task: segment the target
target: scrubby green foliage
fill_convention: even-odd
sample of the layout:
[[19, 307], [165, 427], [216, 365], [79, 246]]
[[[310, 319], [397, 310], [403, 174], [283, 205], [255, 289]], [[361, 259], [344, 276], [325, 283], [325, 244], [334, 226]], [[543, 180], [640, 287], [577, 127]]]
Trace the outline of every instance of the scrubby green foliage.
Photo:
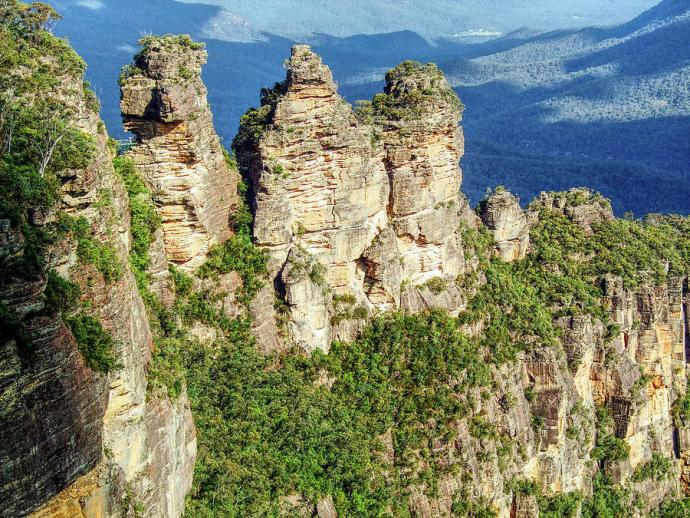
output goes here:
[[109, 331], [105, 330], [100, 321], [95, 317], [86, 313], [83, 304], [79, 305], [80, 289], [78, 285], [62, 277], [55, 270], [50, 270], [47, 275], [47, 281], [44, 293], [46, 313], [52, 315], [60, 313], [77, 341], [78, 348], [90, 368], [98, 372], [106, 373], [117, 367], [114, 355], [112, 337]]
[[675, 426], [680, 427], [686, 426], [690, 424], [690, 387], [673, 403], [672, 412]]
[[246, 178], [247, 169], [252, 155], [255, 151], [258, 143], [266, 128], [273, 118], [274, 111], [277, 103], [282, 96], [286, 93], [287, 83], [285, 81], [275, 83], [272, 88], [262, 88], [260, 95], [260, 108], [251, 108], [241, 117], [238, 132], [234, 138], [232, 144], [232, 148], [238, 159], [241, 174]]
[[668, 474], [672, 466], [672, 460], [660, 454], [655, 453], [650, 460], [638, 466], [635, 471], [632, 478], [633, 482], [638, 482], [649, 479], [660, 480]]
[[149, 250], [154, 239], [154, 235], [160, 224], [161, 220], [155, 209], [150, 190], [144, 182], [132, 160], [123, 156], [118, 156], [112, 161], [116, 172], [123, 179], [129, 199], [130, 221], [132, 240], [130, 259], [130, 263], [140, 290], [149, 284], [146, 271], [151, 262]]
[[537, 290], [530, 284], [515, 274], [516, 267], [494, 259], [485, 270], [486, 283], [471, 301], [466, 312], [461, 315], [460, 321], [467, 324], [486, 321], [487, 325], [479, 340], [481, 345], [491, 352], [494, 360], [499, 363], [515, 359], [518, 352], [532, 349], [537, 345], [553, 345], [557, 343], [558, 333], [552, 322], [552, 316]]
[[627, 502], [629, 498], [628, 492], [623, 488], [619, 486], [613, 485], [610, 479], [601, 473], [597, 473], [594, 478], [592, 496], [584, 500], [582, 507], [581, 518], [619, 518], [627, 515]]
[[44, 293], [46, 310], [49, 314], [64, 313], [69, 311], [76, 307], [80, 294], [80, 289], [76, 284], [64, 278], [53, 270], [49, 270], [46, 286]]
[[13, 309], [4, 301], [0, 301], [0, 335], [3, 339], [8, 341], [12, 340], [16, 343], [19, 354], [22, 360], [26, 361], [33, 350], [33, 344], [31, 337], [24, 324]]
[[428, 280], [424, 285], [426, 287], [433, 293], [438, 295], [448, 289], [449, 284], [447, 279], [439, 276], [440, 277], [435, 277]]
[[627, 459], [629, 456], [629, 447], [625, 441], [617, 437], [614, 433], [614, 422], [609, 410], [605, 407], [599, 407], [597, 410], [597, 432], [596, 444], [591, 454], [592, 458], [602, 462], [607, 462]]
[[201, 277], [208, 277], [222, 273], [237, 272], [242, 280], [242, 286], [238, 289], [237, 296], [241, 302], [248, 304], [264, 284], [263, 278], [268, 274], [266, 267], [268, 256], [266, 251], [255, 246], [250, 237], [244, 234], [236, 234], [222, 244], [212, 248], [208, 255], [207, 260], [199, 269], [197, 273]]
[[463, 221], [460, 225], [459, 232], [462, 242], [463, 248], [465, 252], [466, 259], [478, 258], [483, 265], [489, 257], [489, 252], [494, 243], [494, 238], [490, 231], [484, 227], [476, 229], [470, 227]]
[[[411, 316], [398, 313], [375, 319], [361, 338], [351, 343], [336, 343], [328, 356], [317, 354], [309, 358], [296, 354], [265, 358], [252, 348], [253, 342], [247, 321], [235, 320], [225, 339], [211, 347], [193, 347], [182, 352], [187, 373], [188, 389], [199, 432], [200, 451], [194, 488], [188, 504], [188, 516], [243, 516], [276, 514], [282, 498], [296, 491], [313, 501], [328, 494], [333, 495], [338, 511], [345, 516], [399, 515], [407, 507], [403, 481], [420, 450], [430, 449], [432, 438], [452, 437], [451, 421], [465, 417], [471, 408], [459, 395], [474, 387], [490, 385], [491, 373], [479, 359], [477, 347], [461, 333], [455, 320], [441, 311], [434, 311], [423, 315]], [[391, 429], [395, 454], [394, 465], [389, 465], [382, 453], [382, 445], [377, 437]], [[333, 382], [331, 387], [317, 382], [325, 373]], [[492, 428], [478, 418], [474, 421], [476, 429]], [[392, 469], [393, 478], [384, 479], [384, 471]]]
[[690, 270], [690, 239], [688, 235], [690, 224], [687, 220], [676, 220], [640, 221], [624, 219], [617, 219], [598, 225], [595, 230], [595, 239], [590, 241], [590, 250], [591, 256], [590, 271], [600, 274], [613, 274], [621, 277], [627, 287], [636, 287], [646, 278], [661, 284], [669, 275], [686, 275]]
[[[78, 308], [79, 288], [53, 271], [46, 272], [46, 249], [72, 231], [77, 239], [79, 259], [95, 265], [109, 282], [120, 277], [122, 271], [113, 248], [96, 241], [87, 220], [61, 217], [42, 225], [35, 222], [50, 213], [58, 201], [63, 171], [85, 168], [92, 159], [96, 150], [94, 138], [75, 127], [76, 113], [80, 103], [94, 112], [99, 109], [98, 100], [83, 79], [85, 64], [65, 41], [52, 35], [49, 31], [59, 16], [49, 5], [39, 2], [28, 4], [10, 0], [0, 5], [0, 160], [0, 218], [9, 220], [12, 226], [19, 229], [24, 239], [23, 254], [3, 258], [1, 276], [5, 279], [16, 277], [27, 279], [47, 278], [43, 313], [53, 315], [61, 313], [77, 340], [79, 348], [91, 369], [105, 372], [115, 366], [112, 354], [112, 338], [97, 319]], [[0, 327], [8, 329], [2, 336], [16, 341], [20, 355], [26, 360], [33, 350], [32, 341], [22, 321], [6, 303], [0, 303]], [[27, 317], [37, 316], [32, 311]]]
[[94, 148], [93, 139], [75, 127], [72, 121], [74, 109], [54, 94], [71, 82], [81, 86], [85, 64], [64, 40], [59, 39], [45, 30], [59, 17], [45, 4], [37, 3], [29, 5], [11, 0], [0, 6], [0, 46], [3, 50], [0, 66], [0, 218], [9, 219], [13, 226], [19, 227], [27, 242], [27, 247], [20, 261], [15, 260], [10, 269], [12, 274], [30, 277], [41, 272], [45, 247], [58, 238], [51, 228], [40, 228], [32, 225], [30, 213], [43, 213], [52, 208], [58, 199], [59, 180], [57, 175], [63, 170], [83, 168], [93, 156]]
[[141, 52], [145, 52], [154, 46], [161, 47], [166, 50], [175, 50], [176, 48], [196, 50], [203, 50], [205, 47], [205, 43], [201, 42], [195, 42], [188, 34], [167, 34], [163, 35], [148, 35], [143, 37], [138, 40], [138, 44], [144, 48]]
[[[405, 61], [386, 73], [386, 85], [384, 93], [376, 94], [371, 101], [358, 101], [356, 109], [356, 113], [359, 119], [367, 123], [384, 124], [388, 121], [409, 120], [418, 119], [440, 102], [461, 110], [463, 106], [457, 95], [447, 82], [439, 68], [433, 63], [424, 64], [414, 61]], [[415, 84], [414, 88], [410, 87], [410, 82]]]
[[665, 503], [656, 511], [651, 514], [649, 518], [685, 518], [690, 516], [690, 498], [685, 498], [683, 499]]
[[[468, 414], [470, 409], [467, 401], [458, 396], [473, 388], [488, 386], [493, 381], [489, 368], [482, 360], [477, 343], [467, 338], [460, 330], [456, 321], [440, 311], [433, 311], [427, 314], [413, 316], [396, 313], [384, 318], [376, 318], [359, 339], [351, 343], [335, 343], [329, 357], [330, 362], [329, 371], [343, 381], [333, 386], [333, 391], [352, 401], [354, 405], [366, 411], [379, 433], [383, 433], [391, 425], [395, 426], [394, 445], [397, 459], [404, 464], [413, 458], [413, 450], [427, 443], [431, 436], [451, 433], [449, 426], [453, 420]], [[426, 426], [433, 421], [435, 426]]]
[[572, 492], [559, 494], [549, 497], [539, 497], [539, 518], [571, 518], [577, 516], [577, 512], [583, 499], [582, 495], [578, 492]]
[[124, 269], [117, 252], [113, 245], [107, 242], [103, 242], [95, 238], [92, 231], [91, 226], [87, 219], [83, 217], [75, 218], [62, 213], [60, 220], [62, 227], [68, 229], [77, 240], [77, 256], [83, 263], [93, 265], [103, 276], [106, 282], [111, 282], [119, 280], [122, 277]]
[[106, 373], [116, 367], [116, 362], [113, 353], [113, 346], [112, 337], [110, 333], [104, 329], [100, 321], [95, 317], [81, 313], [68, 317], [65, 320], [76, 339], [79, 350], [82, 354], [88, 366], [92, 369], [98, 372]]

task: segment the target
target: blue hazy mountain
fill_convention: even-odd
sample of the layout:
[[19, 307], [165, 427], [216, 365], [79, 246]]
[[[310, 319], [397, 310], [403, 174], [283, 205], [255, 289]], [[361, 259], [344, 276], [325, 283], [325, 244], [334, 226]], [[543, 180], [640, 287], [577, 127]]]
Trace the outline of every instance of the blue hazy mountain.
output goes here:
[[301, 39], [315, 33], [323, 33], [343, 37], [359, 34], [377, 34], [410, 30], [431, 39], [443, 37], [504, 33], [526, 25], [542, 30], [623, 23], [655, 4], [655, 0], [401, 0], [274, 0], [267, 1], [244, 0], [180, 0], [188, 3], [217, 5], [224, 9], [218, 16], [221, 21], [235, 20], [236, 25], [249, 26], [258, 31], [271, 33], [291, 38]]
[[487, 183], [503, 182], [526, 198], [536, 194], [535, 187], [558, 189], [580, 182], [600, 190], [617, 201], [618, 206], [637, 213], [657, 210], [690, 211], [690, 5], [686, 0], [667, 0], [629, 23], [614, 28], [556, 32], [528, 38], [517, 45], [498, 52], [443, 63], [442, 67], [462, 95], [469, 111], [465, 126], [468, 136], [468, 157], [464, 165], [474, 174], [468, 175], [466, 188], [475, 194]]
[[[385, 71], [405, 59], [436, 62], [442, 67], [466, 104], [464, 124], [467, 141], [464, 189], [476, 203], [488, 187], [503, 183], [527, 201], [541, 190], [588, 185], [611, 197], [616, 208], [641, 214], [656, 211], [690, 213], [690, 110], [688, 73], [690, 60], [690, 3], [686, 0], [666, 0], [639, 15], [650, 1], [569, 1], [550, 11], [563, 28], [568, 24], [560, 16], [574, 6], [606, 23], [622, 16], [616, 6], [636, 17], [623, 23], [603, 27], [549, 31], [518, 27], [533, 10], [532, 22], [537, 22], [551, 3], [513, 0], [506, 2], [395, 2], [410, 9], [397, 16], [398, 11], [390, 11], [385, 23], [374, 21], [376, 12], [390, 2], [348, 2], [353, 14], [337, 29], [326, 19], [339, 8], [322, 14], [324, 30], [319, 31], [318, 18], [307, 16], [296, 35], [289, 23], [313, 2], [288, 2], [294, 7], [288, 16], [283, 8], [268, 12], [265, 5], [280, 6], [280, 1], [256, 3], [233, 1], [233, 12], [219, 6], [163, 0], [59, 0], [54, 3], [64, 16], [56, 31], [67, 37], [89, 64], [88, 76], [103, 102], [102, 113], [112, 135], [123, 136], [119, 114], [117, 79], [120, 67], [132, 59], [138, 38], [147, 33], [187, 33], [206, 42], [210, 58], [204, 73], [218, 131], [228, 146], [244, 110], [258, 102], [259, 89], [284, 78], [283, 62], [296, 38], [310, 43], [332, 69], [342, 94], [351, 101], [370, 97], [382, 88]], [[472, 38], [454, 36], [474, 29], [507, 33], [501, 37], [468, 44]], [[347, 35], [358, 28], [362, 32], [401, 28], [414, 29], [376, 34]], [[352, 20], [362, 5], [370, 5], [373, 11], [361, 15], [358, 26]], [[492, 21], [480, 26], [469, 20], [469, 14], [482, 18]], [[443, 28], [455, 16], [464, 17], [465, 22]], [[447, 16], [431, 16], [439, 6], [448, 8]], [[424, 5], [428, 13], [414, 21], [419, 5]], [[283, 27], [276, 13], [283, 13]]]

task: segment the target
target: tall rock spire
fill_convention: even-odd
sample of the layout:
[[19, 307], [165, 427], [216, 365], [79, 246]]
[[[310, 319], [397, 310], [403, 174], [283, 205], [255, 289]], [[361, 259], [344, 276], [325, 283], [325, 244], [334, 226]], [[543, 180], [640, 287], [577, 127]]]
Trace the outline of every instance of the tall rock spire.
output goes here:
[[146, 37], [141, 41], [143, 48], [135, 58], [135, 64], [124, 68], [121, 80], [121, 107], [125, 129], [134, 133], [139, 144], [129, 153], [151, 186], [162, 221], [165, 250], [169, 259], [183, 268], [194, 269], [202, 263], [210, 246], [226, 239], [230, 234], [229, 218], [237, 203], [237, 176], [227, 165], [219, 139], [214, 129], [205, 86], [201, 80], [201, 66], [207, 61], [203, 45], [192, 42], [187, 36]]
[[[339, 96], [330, 71], [307, 45], [296, 45], [288, 62], [286, 80], [262, 92], [262, 107], [248, 112], [244, 117], [234, 147], [244, 173], [252, 182], [255, 215], [254, 234], [257, 244], [271, 251], [273, 271], [291, 311], [291, 337], [306, 349], [327, 348], [333, 338], [349, 337], [357, 327], [342, 321], [360, 319], [372, 311], [406, 307], [415, 311], [434, 304], [456, 310], [460, 303], [452, 282], [465, 266], [457, 231], [463, 202], [459, 190], [461, 178], [458, 162], [463, 150], [462, 133], [458, 125], [462, 105], [436, 66], [405, 63], [390, 73], [386, 92], [356, 111]], [[451, 287], [442, 294], [433, 293], [421, 285], [438, 276]]]
[[458, 124], [462, 114], [462, 104], [438, 68], [432, 64], [424, 65], [414, 62], [406, 61], [387, 73], [384, 93], [376, 96], [372, 103], [374, 120], [381, 128], [385, 152], [385, 162], [391, 185], [389, 212], [403, 259], [404, 274], [415, 285], [439, 276], [457, 276], [463, 270], [463, 260], [457, 235], [454, 231], [459, 226], [460, 188], [462, 177], [458, 163], [464, 152], [463, 132]]

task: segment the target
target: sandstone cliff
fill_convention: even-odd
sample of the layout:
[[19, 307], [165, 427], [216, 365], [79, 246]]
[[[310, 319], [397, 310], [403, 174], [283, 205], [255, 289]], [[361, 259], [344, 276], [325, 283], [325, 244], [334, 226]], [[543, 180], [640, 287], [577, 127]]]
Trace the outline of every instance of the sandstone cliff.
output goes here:
[[[344, 313], [337, 308], [343, 297], [362, 308], [357, 314], [401, 308], [417, 311], [430, 306], [443, 306], [456, 311], [462, 304], [453, 281], [465, 268], [462, 244], [456, 230], [467, 204], [460, 194], [461, 173], [457, 164], [463, 152], [462, 132], [457, 123], [461, 113], [460, 102], [437, 68], [403, 64], [388, 75], [385, 94], [357, 113], [338, 94], [330, 71], [306, 44], [293, 47], [286, 80], [263, 92], [262, 107], [245, 115], [234, 149], [254, 192], [254, 236], [258, 245], [271, 252], [271, 271], [286, 288], [285, 299], [292, 314], [288, 324], [291, 338], [305, 349], [328, 349], [331, 339], [352, 337], [353, 325], [340, 325]], [[443, 285], [444, 289], [429, 289], [427, 282], [436, 287]]]
[[[36, 516], [115, 516], [130, 504], [149, 516], [180, 516], [190, 486], [196, 448], [194, 426], [185, 396], [175, 403], [147, 396], [146, 372], [151, 358], [152, 336], [146, 311], [129, 267], [130, 227], [127, 195], [112, 166], [112, 155], [102, 123], [94, 107], [93, 95], [83, 87], [81, 74], [65, 70], [64, 59], [79, 60], [68, 48], [68, 58], [62, 58], [59, 85], [50, 94], [65, 116], [64, 124], [90, 142], [88, 163], [83, 167], [56, 171], [60, 197], [50, 211], [34, 213], [29, 227], [15, 228], [8, 220], [2, 223], [2, 256], [25, 260], [37, 252], [26, 239], [40, 231], [53, 232], [57, 221], [73, 222], [67, 236], [47, 246], [46, 261], [36, 272], [7, 273], [10, 262], [4, 262], [0, 299], [17, 315], [19, 326], [26, 329], [30, 346], [3, 338], [1, 391], [3, 440], [0, 452], [3, 467], [0, 474], [0, 495], [3, 516], [25, 516], [43, 505]], [[71, 282], [79, 292], [79, 315], [49, 309], [58, 287]], [[95, 340], [97, 336], [107, 345], [110, 367], [97, 368], [85, 357], [87, 340]], [[75, 327], [75, 317], [83, 326]], [[84, 335], [75, 340], [77, 330]]]
[[[288, 339], [308, 350], [327, 349], [333, 339], [352, 339], [374, 313], [399, 308], [412, 312], [439, 307], [458, 313], [484, 289], [486, 267], [478, 268], [476, 228], [494, 238], [492, 255], [505, 262], [526, 262], [531, 248], [539, 255], [552, 217], [564, 217], [587, 236], [614, 219], [608, 201], [583, 188], [563, 193], [544, 193], [523, 211], [516, 196], [499, 188], [479, 205], [479, 222], [460, 195], [461, 173], [457, 165], [463, 151], [462, 130], [458, 127], [462, 106], [436, 67], [407, 62], [387, 73], [385, 90], [355, 111], [339, 97], [330, 72], [306, 45], [293, 47], [286, 81], [262, 92], [262, 107], [245, 115], [234, 147], [242, 170], [253, 186], [256, 242], [271, 254], [271, 272], [288, 307]], [[416, 517], [450, 516], [460, 493], [467, 502], [487, 502], [502, 516], [537, 516], [544, 499], [516, 490], [515, 481], [532, 481], [541, 495], [592, 494], [594, 474], [600, 470], [644, 499], [635, 512], [642, 515], [683, 490], [680, 476], [687, 471], [684, 429], [673, 420], [671, 407], [684, 396], [687, 384], [685, 369], [684, 277], [669, 277], [666, 283], [649, 278], [636, 287], [625, 287], [622, 278], [611, 275], [601, 278], [601, 304], [605, 311], [590, 315], [558, 306], [572, 304], [567, 298], [552, 307], [558, 345], [532, 345], [513, 364], [494, 369], [494, 393], [474, 395], [473, 418], [455, 423], [455, 441], [435, 443], [431, 449], [433, 461], [419, 459], [419, 469], [434, 463], [464, 472], [441, 477], [435, 490], [424, 484], [410, 486], [410, 509]], [[652, 486], [641, 474], [656, 462], [669, 465], [670, 472]], [[482, 316], [467, 329], [474, 334], [492, 333], [491, 317]], [[475, 423], [485, 420], [495, 432], [478, 435]], [[511, 301], [487, 302], [501, 305], [500, 311], [514, 311]], [[547, 264], [544, 275], [559, 275], [558, 267]], [[538, 244], [530, 244], [530, 228], [536, 227]], [[574, 265], [585, 258], [576, 255], [568, 258]]]
[[162, 220], [163, 241], [167, 258], [181, 267], [192, 270], [202, 264], [210, 247], [227, 239], [230, 234], [230, 217], [237, 204], [237, 175], [227, 165], [219, 139], [214, 130], [205, 87], [201, 79], [201, 66], [206, 62], [206, 53], [201, 45], [184, 36], [142, 39], [143, 48], [136, 56], [134, 64], [124, 68], [121, 80], [121, 106], [125, 129], [135, 134], [138, 143], [129, 154], [144, 174], [153, 191], [155, 201]]
[[[499, 187], [472, 211], [461, 194], [462, 105], [436, 66], [406, 62], [387, 73], [385, 91], [354, 109], [340, 97], [330, 71], [307, 45], [293, 47], [286, 80], [262, 92], [262, 106], [245, 114], [234, 147], [252, 205], [253, 225], [238, 196], [238, 173], [216, 137], [200, 72], [206, 53], [185, 36], [144, 37], [142, 50], [121, 77], [123, 119], [138, 141], [117, 163], [131, 159], [132, 169], [116, 175], [105, 132], [79, 72], [61, 76], [55, 96], [90, 151], [86, 162], [54, 171], [60, 192], [52, 207], [29, 207], [22, 220], [0, 220], [0, 321], [3, 339], [0, 354], [0, 510], [3, 516], [180, 516], [186, 507], [193, 513], [332, 517], [377, 515], [530, 517], [590, 515], [601, 502], [619, 507], [618, 515], [641, 517], [690, 490], [690, 395], [686, 371], [690, 338], [690, 224], [680, 218], [658, 216], [645, 221], [615, 220], [607, 200], [585, 189], [543, 194], [524, 211], [514, 195]], [[26, 266], [36, 247], [36, 229], [57, 232], [34, 271]], [[197, 436], [202, 453], [191, 494]], [[109, 346], [106, 352], [85, 347], [97, 339]], [[66, 304], [69, 293], [78, 293], [78, 305]]]

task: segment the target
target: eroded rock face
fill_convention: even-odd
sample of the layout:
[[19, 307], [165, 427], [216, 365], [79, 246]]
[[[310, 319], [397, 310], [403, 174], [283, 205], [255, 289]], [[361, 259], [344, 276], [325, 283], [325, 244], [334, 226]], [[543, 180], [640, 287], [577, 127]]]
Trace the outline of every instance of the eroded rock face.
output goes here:
[[386, 225], [386, 205], [389, 189], [383, 165], [371, 148], [372, 129], [359, 124], [351, 108], [338, 94], [330, 72], [307, 46], [297, 46], [293, 49], [284, 93], [275, 104], [271, 124], [262, 135], [250, 172], [256, 193], [254, 234], [258, 245], [270, 248], [277, 264], [284, 263], [291, 248], [297, 244], [328, 268], [326, 274], [329, 284], [337, 291], [361, 291], [355, 263], [373, 239]]
[[206, 62], [206, 52], [196, 44], [174, 37], [166, 36], [149, 41], [135, 59], [135, 65], [123, 79], [121, 90], [121, 106], [125, 129], [136, 135], [138, 143], [129, 154], [146, 177], [162, 220], [163, 238], [167, 257], [182, 268], [193, 270], [203, 262], [211, 245], [224, 241], [230, 234], [229, 218], [237, 204], [237, 174], [227, 166], [219, 139], [213, 127], [212, 116], [207, 100], [207, 91], [200, 78], [201, 66]]
[[402, 259], [404, 277], [414, 285], [419, 285], [435, 277], [454, 278], [463, 271], [464, 261], [456, 230], [460, 223], [459, 212], [461, 205], [460, 188], [462, 177], [458, 164], [464, 152], [464, 136], [459, 124], [462, 114], [462, 105], [438, 68], [434, 64], [422, 65], [411, 62], [405, 62], [388, 73], [383, 96], [376, 96], [373, 102], [375, 122], [380, 125], [385, 156], [384, 161], [391, 186], [388, 210]]
[[[108, 399], [107, 380], [90, 370], [77, 349], [74, 338], [60, 317], [35, 317], [26, 322], [27, 330], [36, 338], [30, 364], [26, 365], [15, 347], [6, 344], [0, 350], [0, 363], [3, 367], [0, 376], [0, 429], [3, 439], [0, 449], [0, 499], [4, 516], [22, 516], [50, 498], [78, 477], [94, 469], [100, 460], [102, 445], [102, 420]], [[34, 308], [42, 308], [41, 293], [46, 285], [44, 279], [28, 283], [15, 280], [4, 287], [0, 296], [13, 307], [26, 304]]]
[[493, 234], [495, 242], [495, 255], [505, 261], [510, 262], [524, 258], [527, 252], [529, 241], [529, 224], [527, 216], [520, 206], [518, 198], [508, 191], [504, 190], [497, 190], [481, 202], [480, 209], [480, 215], [483, 223]]
[[[61, 177], [61, 198], [55, 210], [88, 220], [95, 240], [111, 247], [121, 274], [108, 280], [94, 266], [79, 260], [74, 239], [63, 239], [51, 248], [47, 267], [79, 285], [86, 312], [97, 318], [112, 336], [116, 366], [107, 375], [94, 372], [86, 364], [61, 316], [42, 314], [45, 272], [30, 280], [4, 279], [0, 297], [25, 316], [34, 350], [20, 358], [20, 351], [12, 343], [2, 348], [2, 427], [7, 426], [1, 448], [0, 492], [4, 510], [15, 516], [28, 514], [43, 505], [36, 515], [43, 517], [74, 516], [119, 516], [124, 499], [145, 503], [148, 516], [175, 517], [182, 513], [184, 497], [191, 486], [192, 469], [196, 451], [195, 433], [185, 395], [175, 404], [146, 394], [146, 370], [151, 359], [152, 337], [147, 315], [128, 263], [131, 238], [127, 196], [120, 179], [115, 173], [100, 119], [87, 103], [80, 81], [62, 85], [59, 94], [74, 111], [73, 124], [94, 138], [95, 154], [85, 169], [65, 172]], [[16, 232], [4, 224], [0, 242], [4, 252], [20, 253], [23, 245]], [[45, 214], [34, 222], [38, 225], [52, 221], [56, 214]]]
[[[416, 310], [439, 305], [455, 311], [465, 302], [454, 289], [455, 278], [466, 268], [458, 228], [467, 206], [459, 191], [462, 176], [457, 163], [463, 152], [462, 132], [458, 125], [461, 113], [460, 102], [436, 66], [405, 65], [390, 74], [385, 95], [389, 104], [409, 105], [410, 110], [381, 111], [374, 102], [375, 114], [369, 118], [357, 114], [338, 94], [330, 71], [307, 45], [293, 47], [286, 81], [263, 93], [262, 108], [248, 112], [235, 149], [240, 164], [252, 184], [254, 196], [254, 236], [257, 243], [271, 252], [270, 271], [285, 287], [290, 312], [301, 323], [288, 334], [305, 348], [327, 348], [331, 337], [346, 338], [355, 325], [328, 324], [323, 328], [323, 307], [333, 316], [337, 311], [332, 301], [344, 296], [352, 298], [367, 311], [403, 308]], [[296, 284], [289, 277], [288, 259], [298, 247], [324, 269], [322, 289], [307, 288], [306, 280]], [[445, 288], [434, 294], [422, 285], [431, 280]], [[404, 298], [402, 287], [410, 293]]]

